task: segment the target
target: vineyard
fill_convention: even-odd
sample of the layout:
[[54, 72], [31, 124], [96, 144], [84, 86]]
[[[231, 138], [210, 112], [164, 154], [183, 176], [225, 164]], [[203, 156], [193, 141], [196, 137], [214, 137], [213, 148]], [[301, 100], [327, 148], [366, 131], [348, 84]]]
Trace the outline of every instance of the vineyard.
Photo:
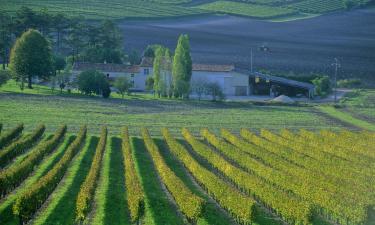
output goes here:
[[[211, 13], [222, 13], [266, 19], [279, 17], [298, 16], [302, 16], [306, 14], [322, 14], [347, 9], [343, 0], [223, 0], [212, 1], [198, 0], [144, 0], [140, 1], [134, 0], [108, 0], [106, 1], [92, 0], [81, 1], [77, 0], [65, 0], [61, 1], [55, 0], [31, 0], [27, 1], [23, 0], [0, 0], [0, 11], [12, 13], [18, 10], [22, 5], [36, 10], [42, 10], [46, 9], [51, 12], [57, 13], [58, 12], [73, 16], [81, 15], [88, 19], [113, 19], [136, 18], [151, 18], [170, 17], [193, 16]], [[371, 0], [351, 0], [352, 4], [359, 6], [363, 6], [369, 3]]]
[[375, 224], [375, 146], [375, 133], [368, 131], [351, 131], [343, 129], [337, 131], [325, 130], [314, 132], [305, 129], [295, 130], [281, 129], [276, 131], [267, 129], [201, 129], [198, 133], [186, 128], [172, 130], [168, 128], [159, 129], [159, 136], [155, 136], [146, 128], [136, 129], [136, 134], [131, 137], [132, 127], [123, 127], [119, 133], [111, 132], [111, 127], [104, 126], [93, 134], [84, 124], [77, 130], [71, 130], [65, 125], [58, 126], [51, 134], [45, 125], [39, 125], [28, 129], [22, 124], [4, 127], [0, 123], [0, 224], [201, 224], [258, 224], [262, 225], [295, 224], [315, 224], [368, 225]]

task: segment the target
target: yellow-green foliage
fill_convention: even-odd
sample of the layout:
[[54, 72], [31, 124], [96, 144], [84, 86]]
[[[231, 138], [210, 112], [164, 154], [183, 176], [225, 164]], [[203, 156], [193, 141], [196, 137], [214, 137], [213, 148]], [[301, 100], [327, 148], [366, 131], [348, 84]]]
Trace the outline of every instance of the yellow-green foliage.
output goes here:
[[147, 129], [143, 127], [142, 134], [146, 147], [152, 158], [156, 168], [163, 182], [166, 186], [169, 191], [172, 195], [181, 211], [185, 214], [188, 219], [192, 221], [196, 221], [202, 212], [203, 206], [205, 202], [202, 198], [191, 192], [179, 178], [174, 173], [168, 166], [161, 155], [158, 148], [154, 142], [151, 138], [149, 133]]
[[139, 220], [142, 215], [144, 211], [144, 194], [143, 189], [140, 183], [137, 173], [135, 169], [135, 165], [133, 159], [132, 150], [129, 141], [128, 127], [124, 127], [122, 134], [122, 148], [124, 159], [125, 183], [126, 191], [128, 206], [130, 212], [130, 216], [133, 223]]
[[20, 154], [21, 154], [30, 148], [43, 134], [45, 130], [45, 126], [40, 124], [34, 132], [12, 143], [0, 152], [0, 167], [3, 167], [13, 159]]
[[76, 221], [84, 221], [91, 208], [91, 204], [95, 191], [96, 183], [98, 179], [100, 173], [100, 169], [103, 156], [106, 147], [107, 137], [107, 128], [102, 126], [101, 132], [100, 139], [96, 149], [95, 155], [91, 165], [90, 170], [83, 184], [81, 185], [79, 194], [78, 195], [76, 203]]
[[26, 178], [33, 170], [36, 165], [42, 160], [44, 156], [50, 152], [55, 149], [55, 148], [63, 137], [67, 129], [66, 125], [59, 128], [51, 139], [46, 141], [42, 142], [35, 147], [31, 152], [21, 163], [12, 165], [6, 169], [0, 172], [0, 192], [2, 196], [12, 190]]
[[[208, 146], [197, 140], [189, 131], [185, 129], [183, 135], [195, 151], [213, 165], [217, 169], [239, 187], [248, 193], [257, 197], [267, 206], [271, 208], [280, 216], [290, 223], [295, 224], [311, 224], [312, 207], [309, 203], [298, 198], [294, 195], [275, 187], [252, 173], [249, 173], [233, 165], [224, 158], [215, 152]], [[256, 171], [258, 175], [262, 174], [267, 176], [268, 179], [274, 175], [280, 177], [278, 173], [271, 168], [245, 157], [246, 163], [251, 163], [252, 166], [256, 167]], [[210, 140], [210, 143], [215, 143], [215, 147], [223, 146], [226, 143], [220, 143], [214, 136], [209, 134], [207, 129], [205, 129], [201, 132], [206, 139]], [[239, 151], [236, 148], [224, 150], [221, 147], [217, 149], [220, 150], [228, 156], [233, 156], [227, 151], [234, 153]]]
[[[243, 224], [251, 224], [255, 216], [255, 212], [256, 204], [255, 200], [250, 197], [245, 195], [237, 190], [220, 178], [213, 173], [203, 167], [191, 156], [185, 148], [172, 137], [167, 128], [163, 128], [162, 131], [164, 137], [172, 153], [176, 155], [179, 159], [195, 178], [219, 204], [231, 214], [235, 219], [237, 221]], [[185, 128], [183, 132], [187, 131]]]
[[[336, 189], [338, 193], [332, 193], [335, 188], [332, 185], [327, 188], [321, 189], [319, 192], [307, 183], [299, 187], [290, 185], [290, 188], [301, 196], [309, 200], [318, 206], [320, 206], [320, 213], [329, 218], [334, 218], [344, 224], [348, 223], [351, 224], [363, 224], [367, 217], [366, 200], [361, 196], [349, 192], [347, 195], [341, 189]], [[338, 173], [334, 166], [316, 160], [312, 160], [305, 155], [294, 151], [286, 147], [264, 139], [245, 129], [241, 129], [241, 135], [244, 139], [264, 148], [264, 150], [270, 151], [291, 161], [298, 163], [302, 162], [305, 167], [314, 169], [319, 168], [320, 172], [331, 174]], [[352, 176], [354, 175], [343, 168], [342, 171], [346, 171], [348, 176]], [[342, 174], [336, 174], [336, 178], [342, 179]], [[310, 151], [313, 149], [306, 149], [306, 151]], [[266, 131], [263, 131], [263, 135], [265, 135]], [[328, 192], [331, 187], [331, 193]], [[288, 141], [284, 141], [286, 144]], [[314, 182], [319, 182], [318, 180]]]
[[13, 207], [13, 211], [14, 215], [18, 216], [21, 222], [21, 224], [31, 219], [34, 214], [42, 205], [58, 184], [64, 175], [67, 169], [70, 162], [79, 150], [86, 137], [87, 128], [84, 125], [80, 130], [76, 138], [73, 143], [69, 146], [67, 150], [62, 157], [47, 174], [42, 177], [35, 183], [26, 191], [16, 199], [16, 202]]

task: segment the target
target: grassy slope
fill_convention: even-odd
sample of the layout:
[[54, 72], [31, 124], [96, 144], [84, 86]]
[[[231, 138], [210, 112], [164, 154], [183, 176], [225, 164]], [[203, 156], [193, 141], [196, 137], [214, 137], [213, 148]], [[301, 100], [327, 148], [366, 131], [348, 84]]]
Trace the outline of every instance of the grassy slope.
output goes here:
[[322, 112], [328, 114], [328, 115], [345, 122], [366, 130], [375, 131], [375, 124], [372, 124], [368, 122], [354, 117], [349, 114], [329, 106], [322, 106], [317, 108], [319, 108]]
[[89, 137], [87, 140], [83, 150], [79, 152], [70, 165], [64, 179], [56, 189], [51, 196], [51, 199], [49, 203], [38, 216], [34, 223], [35, 224], [74, 224], [75, 214], [75, 200], [80, 188], [81, 183], [83, 182], [86, 176], [91, 165], [92, 159], [94, 155], [96, 146], [98, 142], [98, 137]]
[[13, 83], [0, 88], [0, 121], [6, 129], [21, 122], [25, 124], [26, 130], [30, 130], [40, 123], [45, 123], [48, 131], [52, 131], [63, 123], [67, 124], [70, 131], [77, 132], [82, 124], [88, 124], [90, 133], [98, 134], [101, 124], [109, 125], [111, 132], [118, 134], [121, 127], [125, 125], [129, 126], [131, 135], [139, 135], [139, 127], [144, 126], [150, 129], [153, 135], [160, 135], [160, 127], [167, 127], [174, 133], [179, 135], [179, 129], [186, 126], [196, 133], [201, 127], [207, 127], [215, 131], [221, 127], [236, 130], [241, 127], [255, 129], [263, 128], [276, 129], [287, 127], [293, 129], [305, 128], [309, 129], [338, 128], [342, 126], [318, 114], [316, 110], [312, 107], [278, 106], [261, 106], [250, 103], [220, 103], [191, 101], [169, 100], [165, 99], [161, 100], [155, 99], [149, 95], [139, 95], [127, 98], [123, 100], [118, 98], [104, 99], [97, 97], [87, 97], [76, 94], [68, 94], [56, 95], [46, 88], [42, 88], [31, 90], [27, 90], [21, 95], [19, 90]]

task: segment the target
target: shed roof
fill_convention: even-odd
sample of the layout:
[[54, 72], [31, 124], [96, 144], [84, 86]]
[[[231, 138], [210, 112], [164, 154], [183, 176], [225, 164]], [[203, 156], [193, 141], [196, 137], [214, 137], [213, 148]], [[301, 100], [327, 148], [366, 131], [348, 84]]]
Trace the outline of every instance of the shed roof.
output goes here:
[[139, 71], [139, 66], [131, 66], [122, 64], [104, 63], [93, 63], [79, 62], [75, 62], [73, 66], [73, 70], [77, 71], [94, 70], [98, 70], [104, 72], [113, 72], [132, 73], [138, 73]]
[[291, 86], [311, 90], [315, 89], [315, 85], [309, 83], [303, 82], [298, 81], [285, 78], [261, 73], [259, 72], [255, 72], [251, 73], [250, 71], [241, 69], [236, 69], [236, 72], [246, 74], [253, 77], [258, 77], [265, 80], [269, 80], [274, 82]]

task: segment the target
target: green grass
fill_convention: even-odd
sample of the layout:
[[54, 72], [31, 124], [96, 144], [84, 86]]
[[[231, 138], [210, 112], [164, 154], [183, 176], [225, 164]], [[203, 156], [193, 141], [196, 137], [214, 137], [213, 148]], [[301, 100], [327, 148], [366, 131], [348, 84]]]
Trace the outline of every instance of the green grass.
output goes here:
[[96, 146], [98, 142], [98, 137], [89, 137], [84, 147], [73, 160], [68, 169], [64, 179], [54, 192], [52, 193], [50, 202], [38, 216], [34, 223], [35, 224], [74, 224], [75, 214], [76, 197], [78, 194], [80, 187], [86, 176], [91, 165], [92, 159], [94, 155]]
[[103, 158], [101, 174], [96, 192], [95, 201], [97, 206], [94, 215], [93, 219], [89, 224], [102, 225], [123, 225], [130, 224], [129, 212], [127, 207], [123, 161], [121, 146], [121, 139], [117, 137], [110, 137], [105, 154]]
[[18, 225], [18, 219], [13, 215], [12, 208], [13, 204], [19, 195], [20, 196], [24, 191], [34, 183], [37, 181], [49, 171], [62, 156], [70, 143], [74, 140], [74, 136], [69, 136], [71, 137], [66, 138], [60, 147], [54, 152], [43, 160], [40, 165], [35, 167], [34, 173], [30, 176], [14, 191], [3, 199], [0, 204], [0, 224], [9, 225]]
[[[87, 0], [83, 1], [75, 0], [11, 0], [0, 0], [0, 11], [8, 12], [14, 14], [20, 7], [25, 6], [38, 10], [46, 9], [50, 12], [56, 13], [59, 12], [72, 16], [81, 15], [88, 19], [119, 19], [142, 18], [158, 18], [188, 16], [200, 15], [210, 13], [220, 12], [252, 17], [265, 18], [280, 16], [287, 14], [293, 14], [293, 12], [311, 13], [320, 14], [340, 10], [344, 10], [343, 0], [302, 0], [298, 1], [294, 0], [290, 1], [276, 0], [242, 0], [241, 2], [233, 0], [224, 1], [220, 0], [207, 4], [203, 4], [198, 7], [190, 7], [185, 4], [193, 0], [108, 0], [104, 1], [96, 0]], [[355, 0], [355, 2], [362, 4], [367, 4], [370, 0]]]
[[140, 176], [140, 180], [143, 186], [145, 194], [145, 215], [143, 221], [144, 224], [151, 225], [175, 225], [184, 224], [183, 220], [178, 214], [173, 204], [171, 203], [163, 190], [152, 161], [145, 147], [143, 140], [138, 138], [131, 138], [131, 144], [134, 150], [133, 153], [135, 157], [136, 168]]
[[322, 106], [317, 108], [322, 111], [322, 112], [327, 114], [330, 116], [345, 122], [349, 124], [353, 125], [359, 128], [368, 130], [373, 131], [375, 131], [375, 124], [370, 123], [366, 121], [356, 118], [351, 115], [333, 107], [327, 106]]
[[245, 3], [226, 1], [217, 1], [210, 3], [201, 5], [197, 8], [201, 9], [216, 12], [246, 16], [260, 18], [270, 18], [284, 16], [293, 14], [297, 14], [295, 10], [285, 8], [268, 6]]
[[109, 126], [111, 134], [118, 135], [122, 126], [129, 126], [131, 135], [139, 135], [139, 128], [144, 126], [150, 129], [152, 135], [160, 135], [160, 128], [167, 127], [175, 134], [179, 135], [181, 127], [186, 127], [195, 132], [204, 127], [209, 128], [216, 132], [221, 127], [236, 130], [243, 127], [253, 129], [265, 128], [273, 130], [284, 128], [297, 129], [302, 128], [315, 130], [322, 129], [337, 129], [342, 127], [341, 123], [336, 123], [320, 114], [317, 110], [309, 106], [289, 106], [261, 105], [245, 102], [215, 102], [191, 100], [185, 101], [180, 100], [156, 99], [149, 95], [140, 94], [124, 99], [116, 98], [104, 99], [100, 97], [87, 97], [76, 93], [70, 94], [66, 93], [58, 94], [59, 92], [52, 93], [48, 88], [36, 86], [33, 90], [26, 89], [22, 94], [15, 83], [10, 83], [0, 89], [0, 123], [7, 129], [16, 125], [21, 122], [25, 124], [26, 131], [31, 131], [40, 123], [46, 124], [47, 132], [52, 132], [62, 124], [67, 124], [70, 132], [78, 132], [81, 125], [85, 124], [89, 125], [89, 132], [97, 135], [102, 124]]
[[204, 13], [202, 10], [180, 6], [179, 4], [187, 1], [183, 0], [147, 0], [143, 1], [133, 0], [106, 0], [108, 1], [92, 0], [81, 1], [75, 0], [32, 0], [28, 1], [20, 0], [14, 0], [10, 1], [6, 0], [0, 0], [1, 10], [2, 11], [13, 13], [22, 6], [26, 6], [35, 10], [48, 9], [49, 12], [55, 12], [53, 13], [61, 12], [73, 16], [81, 15], [88, 19], [113, 19], [136, 18], [147, 18], [170, 17], [195, 15]]

